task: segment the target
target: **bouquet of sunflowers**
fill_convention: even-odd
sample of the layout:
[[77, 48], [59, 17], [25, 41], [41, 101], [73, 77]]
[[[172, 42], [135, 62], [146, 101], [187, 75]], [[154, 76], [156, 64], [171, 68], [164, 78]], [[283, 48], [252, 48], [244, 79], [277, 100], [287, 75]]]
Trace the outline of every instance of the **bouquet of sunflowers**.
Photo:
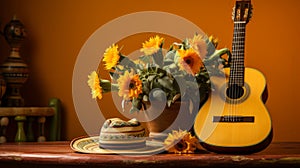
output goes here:
[[[222, 57], [225, 53], [230, 57], [230, 51], [226, 48], [216, 50], [218, 43], [215, 38], [197, 34], [192, 38], [188, 38], [179, 43], [175, 42], [170, 46], [168, 50], [163, 49], [164, 38], [157, 35], [144, 42], [140, 50], [143, 54], [135, 61], [122, 54], [117, 44], [113, 44], [107, 48], [103, 56], [103, 60], [105, 68], [110, 74], [111, 80], [103, 79], [100, 77], [98, 72], [94, 71], [88, 76], [88, 84], [91, 89], [92, 97], [102, 99], [102, 94], [107, 92], [116, 91], [123, 100], [122, 104], [123, 110], [125, 104], [130, 102], [132, 106], [130, 110], [131, 113], [147, 109], [145, 103], [153, 100], [158, 101], [166, 100], [166, 105], [170, 106], [176, 101], [189, 101], [197, 105], [195, 101], [195, 97], [200, 97], [200, 105], [205, 99], [211, 88], [209, 76], [221, 74], [220, 65], [228, 66], [228, 59]], [[181, 84], [185, 88], [180, 88]]]

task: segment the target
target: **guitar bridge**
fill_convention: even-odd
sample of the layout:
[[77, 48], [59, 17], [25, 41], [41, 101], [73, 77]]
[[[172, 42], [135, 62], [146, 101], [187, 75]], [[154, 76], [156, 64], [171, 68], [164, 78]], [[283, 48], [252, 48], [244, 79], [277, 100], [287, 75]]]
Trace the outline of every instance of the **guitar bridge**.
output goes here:
[[251, 122], [253, 123], [255, 118], [253, 117], [255, 116], [213, 116], [213, 122], [222, 122], [237, 123], [244, 122], [246, 123]]

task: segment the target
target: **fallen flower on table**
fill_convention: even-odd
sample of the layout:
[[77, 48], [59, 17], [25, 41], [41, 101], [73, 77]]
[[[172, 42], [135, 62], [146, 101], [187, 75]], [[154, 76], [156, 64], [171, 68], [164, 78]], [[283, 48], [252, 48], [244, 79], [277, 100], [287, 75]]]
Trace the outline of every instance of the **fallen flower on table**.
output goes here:
[[200, 149], [201, 147], [199, 142], [197, 138], [196, 137], [191, 135], [191, 133], [185, 130], [184, 131], [180, 130], [179, 131], [175, 130], [173, 130], [172, 133], [169, 133], [167, 138], [165, 139], [164, 143], [166, 150], [170, 153], [182, 154], [185, 153], [194, 153], [196, 149]]

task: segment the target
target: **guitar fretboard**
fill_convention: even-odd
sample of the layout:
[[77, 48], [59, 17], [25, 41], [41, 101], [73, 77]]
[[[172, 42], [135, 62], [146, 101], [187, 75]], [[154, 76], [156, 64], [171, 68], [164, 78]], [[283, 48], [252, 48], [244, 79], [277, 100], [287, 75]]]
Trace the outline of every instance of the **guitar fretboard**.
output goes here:
[[230, 70], [229, 85], [234, 85], [243, 86], [244, 84], [244, 54], [245, 38], [245, 34], [246, 22], [235, 22], [234, 25], [234, 31], [232, 49], [232, 57]]

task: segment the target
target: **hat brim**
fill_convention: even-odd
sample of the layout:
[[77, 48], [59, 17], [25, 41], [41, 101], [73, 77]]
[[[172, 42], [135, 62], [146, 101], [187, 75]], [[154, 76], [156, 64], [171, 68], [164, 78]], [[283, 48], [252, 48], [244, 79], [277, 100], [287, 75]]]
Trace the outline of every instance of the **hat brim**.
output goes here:
[[99, 147], [99, 136], [94, 136], [90, 137], [82, 137], [76, 138], [71, 141], [70, 146], [74, 151], [82, 153], [91, 154], [111, 154], [130, 155], [145, 155], [156, 154], [161, 153], [165, 151], [165, 148], [162, 142], [147, 140], [146, 141], [146, 146], [141, 148], [133, 149], [104, 149]]

